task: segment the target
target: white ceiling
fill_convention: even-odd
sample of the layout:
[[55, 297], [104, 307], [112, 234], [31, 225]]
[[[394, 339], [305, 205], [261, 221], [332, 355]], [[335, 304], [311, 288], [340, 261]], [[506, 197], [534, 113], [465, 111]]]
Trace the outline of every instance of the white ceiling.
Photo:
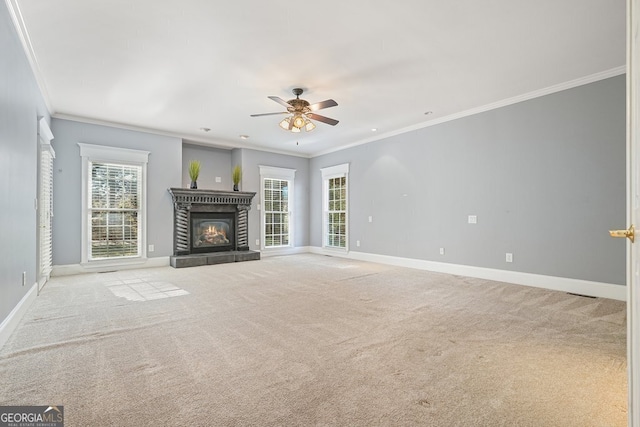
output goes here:
[[[22, 22], [22, 34], [27, 36], [38, 79], [54, 116], [150, 130], [220, 147], [245, 147], [310, 156], [441, 121], [484, 106], [597, 74], [601, 76], [620, 74], [625, 63], [625, 0], [352, 0], [311, 2], [271, 1], [167, 0], [7, 0]], [[306, 89], [302, 97], [312, 103], [332, 98], [340, 105], [317, 112], [340, 121], [336, 127], [318, 123], [315, 132], [292, 134], [277, 127], [283, 115], [251, 118], [249, 114], [283, 111], [283, 107], [266, 97], [272, 95], [289, 100], [294, 86]], [[238, 136], [250, 135], [246, 142]]]

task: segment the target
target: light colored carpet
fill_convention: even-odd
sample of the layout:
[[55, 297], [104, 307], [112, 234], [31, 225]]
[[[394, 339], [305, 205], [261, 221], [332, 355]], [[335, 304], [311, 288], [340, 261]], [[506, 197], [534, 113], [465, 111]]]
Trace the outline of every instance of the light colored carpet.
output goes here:
[[625, 302], [586, 298], [547, 290], [316, 255], [306, 254], [241, 263], [183, 269], [161, 268], [57, 278], [51, 280], [0, 353], [0, 405], [65, 405], [66, 426], [374, 426], [626, 426]]

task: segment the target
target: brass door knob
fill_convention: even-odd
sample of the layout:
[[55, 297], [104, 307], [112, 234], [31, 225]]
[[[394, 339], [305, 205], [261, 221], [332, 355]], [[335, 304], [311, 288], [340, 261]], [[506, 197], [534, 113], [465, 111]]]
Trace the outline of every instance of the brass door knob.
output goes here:
[[633, 244], [635, 237], [635, 229], [633, 224], [626, 230], [610, 230], [609, 232], [611, 237], [618, 238], [629, 238], [629, 239]]

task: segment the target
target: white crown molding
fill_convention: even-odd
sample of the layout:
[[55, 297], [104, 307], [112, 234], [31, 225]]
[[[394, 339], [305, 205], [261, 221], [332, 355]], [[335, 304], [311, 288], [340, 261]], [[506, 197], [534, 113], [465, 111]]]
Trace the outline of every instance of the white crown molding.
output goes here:
[[319, 247], [311, 247], [309, 252], [313, 253], [397, 266], [455, 275], [478, 278], [527, 286], [617, 300], [626, 301], [627, 295], [627, 286], [583, 280], [495, 269], [406, 258], [350, 251], [341, 254], [325, 250]]
[[226, 149], [244, 148], [302, 158], [312, 158], [339, 151], [420, 129], [506, 106], [601, 80], [626, 73], [626, 66], [621, 66], [559, 84], [520, 95], [436, 119], [378, 135], [338, 147], [307, 154], [297, 153], [285, 150], [279, 150], [239, 141], [231, 141], [220, 139], [213, 140], [194, 135], [186, 135], [149, 128], [61, 113], [57, 113], [52, 103], [36, 56], [18, 4], [17, 0], [5, 0], [6, 4], [28, 60], [47, 108], [53, 118], [68, 120], [148, 133], [177, 138], [200, 145]]
[[62, 113], [52, 113], [51, 117], [55, 119], [65, 120], [127, 130], [181, 139], [183, 143], [229, 150], [236, 149], [248, 149], [295, 157], [310, 158], [311, 156], [306, 154], [294, 153], [284, 150], [276, 150], [240, 141], [231, 141], [220, 139], [208, 139], [195, 135], [185, 135], [173, 132], [155, 129], [98, 119]]
[[21, 320], [28, 309], [36, 299], [37, 295], [38, 284], [34, 283], [33, 285], [9, 314], [0, 324], [0, 349], [2, 348], [18, 325]]
[[340, 151], [402, 134], [451, 121], [488, 111], [559, 92], [577, 87], [626, 73], [626, 66], [621, 66], [576, 79], [509, 98], [439, 118], [393, 131], [380, 134], [339, 147], [313, 153], [310, 157], [316, 157]]
[[37, 84], [44, 100], [46, 108], [47, 108], [50, 114], [54, 112], [54, 108], [51, 102], [51, 100], [34, 50], [19, 6], [17, 0], [4, 0], [8, 9], [15, 28], [24, 50]]

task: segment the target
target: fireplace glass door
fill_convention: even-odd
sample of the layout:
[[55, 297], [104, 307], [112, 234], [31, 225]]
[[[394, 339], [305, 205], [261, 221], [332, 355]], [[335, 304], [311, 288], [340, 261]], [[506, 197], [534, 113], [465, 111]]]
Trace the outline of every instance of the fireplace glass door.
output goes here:
[[191, 213], [191, 253], [201, 253], [234, 250], [235, 246], [234, 238], [235, 234], [234, 226], [235, 224], [235, 215], [226, 213]]

